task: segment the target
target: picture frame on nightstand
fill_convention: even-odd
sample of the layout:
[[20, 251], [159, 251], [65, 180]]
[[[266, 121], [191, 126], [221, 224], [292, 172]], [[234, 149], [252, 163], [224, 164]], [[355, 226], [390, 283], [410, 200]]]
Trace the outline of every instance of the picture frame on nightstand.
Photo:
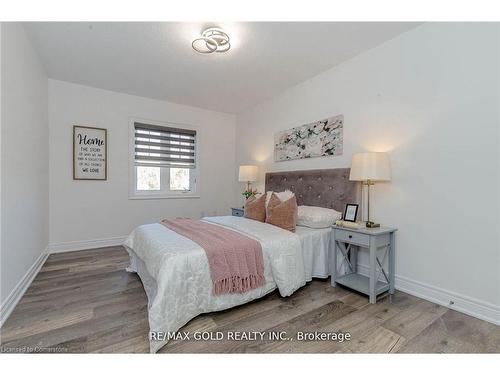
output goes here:
[[345, 221], [352, 222], [356, 222], [359, 205], [357, 204], [346, 204], [345, 210], [344, 211], [343, 220]]

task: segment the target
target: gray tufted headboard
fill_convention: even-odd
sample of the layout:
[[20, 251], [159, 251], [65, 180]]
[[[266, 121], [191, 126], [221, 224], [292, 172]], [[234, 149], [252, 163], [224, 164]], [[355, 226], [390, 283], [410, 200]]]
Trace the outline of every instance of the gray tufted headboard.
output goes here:
[[360, 184], [349, 180], [350, 168], [339, 168], [337, 169], [327, 169], [296, 171], [274, 172], [266, 173], [265, 182], [265, 191], [283, 191], [287, 189], [295, 193], [298, 205], [318, 206], [322, 207], [331, 208], [343, 213], [346, 203], [359, 203], [360, 199]]

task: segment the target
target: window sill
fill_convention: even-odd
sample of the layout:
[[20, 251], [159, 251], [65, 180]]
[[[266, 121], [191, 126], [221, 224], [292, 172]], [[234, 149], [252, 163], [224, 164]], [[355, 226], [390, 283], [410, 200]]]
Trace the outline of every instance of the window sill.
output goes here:
[[133, 195], [129, 196], [129, 200], [142, 200], [161, 199], [190, 199], [194, 198], [195, 199], [199, 199], [201, 195], [193, 194], [172, 194], [168, 195]]

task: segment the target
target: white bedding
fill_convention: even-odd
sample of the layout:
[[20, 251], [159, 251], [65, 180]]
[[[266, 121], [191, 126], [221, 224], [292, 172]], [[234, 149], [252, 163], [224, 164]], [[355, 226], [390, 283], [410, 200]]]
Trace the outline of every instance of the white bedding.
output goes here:
[[296, 233], [299, 237], [301, 243], [305, 276], [306, 281], [310, 281], [314, 278], [326, 278], [330, 275], [329, 258], [331, 234], [332, 228], [325, 228], [317, 229], [301, 226], [296, 226]]
[[[207, 258], [203, 249], [195, 243], [160, 224], [151, 224], [138, 227], [129, 235], [124, 244], [131, 258], [130, 271], [138, 272], [144, 284], [149, 299], [148, 308], [150, 332], [175, 332], [193, 318], [202, 313], [217, 311], [240, 305], [263, 296], [277, 287], [284, 298], [306, 284], [301, 243], [299, 235], [268, 224], [240, 217], [224, 216], [202, 219], [216, 225], [220, 225], [240, 232], [257, 240], [261, 243], [264, 259], [265, 286], [240, 294], [228, 294], [216, 296], [212, 295], [212, 282]], [[150, 345], [151, 352], [155, 352], [168, 342], [151, 340]], [[147, 272], [140, 272], [140, 267], [145, 268]]]

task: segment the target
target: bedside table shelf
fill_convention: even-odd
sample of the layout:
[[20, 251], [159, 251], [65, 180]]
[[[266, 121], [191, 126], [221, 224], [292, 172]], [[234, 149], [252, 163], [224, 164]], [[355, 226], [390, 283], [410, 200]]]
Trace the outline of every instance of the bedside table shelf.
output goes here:
[[[335, 279], [336, 283], [340, 284], [352, 289], [368, 295], [369, 293], [370, 280], [369, 277], [359, 274], [355, 273], [351, 273], [339, 277]], [[389, 284], [378, 280], [375, 289], [376, 294], [380, 294], [385, 292], [389, 290]]]

